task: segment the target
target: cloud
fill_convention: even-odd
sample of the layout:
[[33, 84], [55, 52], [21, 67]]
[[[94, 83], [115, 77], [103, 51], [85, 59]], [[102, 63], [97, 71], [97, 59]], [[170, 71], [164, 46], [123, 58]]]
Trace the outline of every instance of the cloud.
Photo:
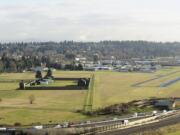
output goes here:
[[0, 7], [0, 41], [22, 41], [39, 40], [44, 41], [53, 40], [57, 41], [64, 40], [79, 40], [88, 41], [111, 40], [150, 40], [173, 41], [175, 40], [180, 41], [179, 37], [180, 33], [179, 29], [180, 25], [179, 7], [180, 1], [176, 0], [132, 0], [84, 0], [50, 0], [52, 1], [46, 0], [13, 0], [13, 2], [2, 0]]

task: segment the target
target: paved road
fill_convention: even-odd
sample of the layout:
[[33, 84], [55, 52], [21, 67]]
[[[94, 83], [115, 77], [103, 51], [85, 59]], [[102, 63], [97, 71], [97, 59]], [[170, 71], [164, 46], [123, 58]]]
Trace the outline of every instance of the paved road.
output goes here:
[[170, 118], [168, 118], [164, 120], [162, 120], [158, 122], [145, 125], [137, 127], [134, 127], [126, 129], [117, 130], [104, 133], [99, 133], [102, 135], [129, 135], [133, 133], [136, 133], [149, 130], [158, 129], [158, 128], [166, 126], [175, 124], [180, 123], [180, 114], [177, 115]]
[[161, 76], [150, 79], [140, 82], [136, 83], [131, 86], [135, 87], [141, 87], [141, 85], [142, 85], [149, 82], [163, 78], [177, 73], [180, 72], [180, 70], [176, 70], [178, 71], [171, 72]]

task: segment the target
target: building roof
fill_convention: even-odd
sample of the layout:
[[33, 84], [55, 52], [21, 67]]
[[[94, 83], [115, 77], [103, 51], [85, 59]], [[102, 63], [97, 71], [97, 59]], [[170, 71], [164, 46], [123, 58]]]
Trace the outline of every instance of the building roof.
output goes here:
[[170, 100], [158, 100], [155, 102], [155, 106], [172, 106], [174, 103], [174, 101]]

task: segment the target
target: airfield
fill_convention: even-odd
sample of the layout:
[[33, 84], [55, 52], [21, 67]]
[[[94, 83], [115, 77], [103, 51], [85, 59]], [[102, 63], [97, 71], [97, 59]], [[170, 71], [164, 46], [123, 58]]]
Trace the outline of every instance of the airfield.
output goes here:
[[[153, 73], [144, 73], [124, 72], [102, 71], [88, 72], [90, 71], [56, 71], [52, 73], [56, 77], [73, 78], [82, 77], [90, 77], [94, 75], [93, 93], [90, 94], [91, 98], [87, 96], [89, 91], [80, 89], [81, 90], [17, 90], [19, 81], [22, 80], [30, 80], [34, 79], [35, 74], [33, 72], [17, 73], [4, 73], [0, 74], [0, 124], [8, 124], [13, 125], [16, 123], [20, 123], [24, 125], [28, 124], [37, 123], [54, 123], [66, 121], [77, 121], [89, 119], [94, 119], [92, 118], [77, 112], [77, 110], [82, 110], [86, 101], [87, 101], [86, 97], [93, 99], [92, 101], [93, 109], [96, 109], [110, 105], [118, 103], [126, 102], [134, 100], [151, 98], [154, 97], [180, 97], [180, 82], [178, 78], [180, 77], [180, 67], [167, 67], [159, 70]], [[75, 82], [59, 81], [54, 84], [60, 86], [75, 84]], [[33, 95], [35, 96], [35, 100], [33, 104], [29, 104], [28, 96]]]

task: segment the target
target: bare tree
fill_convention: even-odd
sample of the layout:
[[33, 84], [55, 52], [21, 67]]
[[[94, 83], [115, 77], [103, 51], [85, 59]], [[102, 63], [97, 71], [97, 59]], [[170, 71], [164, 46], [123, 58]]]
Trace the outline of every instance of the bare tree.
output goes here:
[[29, 98], [29, 103], [32, 104], [33, 104], [35, 100], [35, 96], [34, 95], [30, 95]]

